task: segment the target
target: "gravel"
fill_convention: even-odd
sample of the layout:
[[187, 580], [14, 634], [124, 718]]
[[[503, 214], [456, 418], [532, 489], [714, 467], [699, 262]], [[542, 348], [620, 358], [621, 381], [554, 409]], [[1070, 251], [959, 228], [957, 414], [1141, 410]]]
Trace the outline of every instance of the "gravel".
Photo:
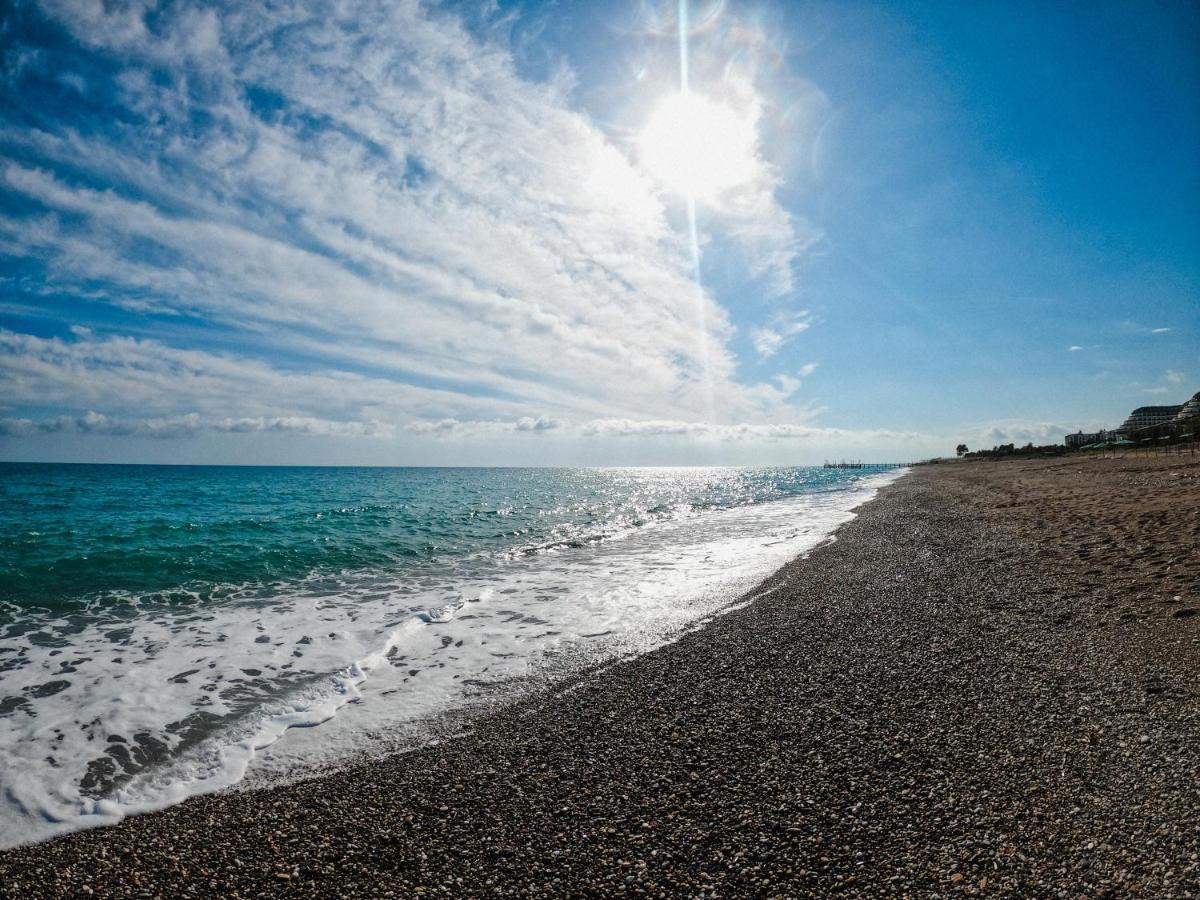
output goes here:
[[[922, 896], [955, 894], [1190, 897], [1200, 895], [1200, 618], [1171, 613], [1200, 605], [1192, 593], [1158, 611], [1153, 567], [1122, 569], [1119, 590], [1101, 567], [1069, 564], [1045, 551], [1061, 547], [1063, 518], [1077, 508], [1013, 503], [1014, 467], [961, 464], [921, 468], [886, 489], [828, 544], [767, 579], [770, 593], [647, 655], [609, 667], [479, 721], [463, 736], [292, 786], [203, 797], [114, 826], [0, 854], [0, 892], [6, 896], [503, 896], [603, 894], [607, 896]], [[1180, 478], [1182, 511], [1138, 532], [1149, 545], [1174, 541], [1184, 584], [1197, 550], [1178, 523], [1198, 507], [1197, 478]], [[1051, 486], [1077, 471], [1031, 470]], [[1132, 590], [1144, 615], [1122, 619]]]

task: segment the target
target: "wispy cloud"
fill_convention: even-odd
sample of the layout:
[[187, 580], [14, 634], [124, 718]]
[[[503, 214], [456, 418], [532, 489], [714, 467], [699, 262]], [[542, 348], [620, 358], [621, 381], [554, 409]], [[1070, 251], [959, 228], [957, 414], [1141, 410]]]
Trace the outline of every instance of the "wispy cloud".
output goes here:
[[[84, 413], [33, 416], [11, 414], [0, 418], [0, 434], [16, 437], [57, 433], [182, 439], [204, 434], [288, 433], [301, 436], [395, 438], [406, 435], [452, 440], [494, 437], [503, 435], [571, 439], [614, 438], [679, 438], [721, 442], [801, 440], [826, 444], [861, 445], [879, 441], [905, 445], [928, 443], [928, 436], [890, 430], [821, 428], [799, 421], [787, 423], [762, 421], [717, 422], [701, 419], [596, 416], [524, 415], [525, 401], [472, 397], [453, 391], [424, 388], [339, 370], [288, 372], [252, 359], [225, 354], [175, 348], [156, 341], [98, 335], [78, 327], [73, 339], [45, 338], [0, 330], [0, 379], [10, 390], [0, 402], [0, 411], [33, 406], [83, 406]], [[765, 409], [783, 402], [800, 388], [800, 379], [814, 372], [817, 363], [808, 363], [794, 375], [778, 375], [754, 400]], [[114, 397], [122, 398], [123, 414], [96, 410]], [[797, 414], [809, 418], [814, 411], [802, 408]]]
[[1154, 334], [1165, 334], [1171, 331], [1171, 327], [1152, 327], [1128, 319], [1120, 322], [1119, 325], [1122, 331], [1129, 333]]
[[789, 440], [840, 439], [851, 442], [878, 440], [909, 442], [928, 441], [928, 436], [923, 434], [885, 430], [853, 430], [782, 424], [759, 424], [745, 423], [722, 425], [693, 421], [608, 419], [588, 422], [581, 425], [579, 430], [583, 435], [613, 437], [679, 436], [716, 439], [723, 441], [756, 440]]
[[778, 314], [768, 325], [752, 328], [751, 337], [755, 349], [762, 358], [767, 358], [776, 354], [796, 336], [810, 328], [813, 323], [813, 317], [807, 310]]
[[[450, 420], [508, 422], [521, 432], [551, 432], [567, 420], [707, 421], [711, 393], [720, 422], [800, 426], [812, 413], [794, 403], [795, 386], [778, 380], [739, 383], [728, 342], [734, 332], [724, 308], [692, 284], [689, 254], [652, 182], [585, 116], [570, 108], [570, 76], [536, 84], [519, 77], [508, 50], [472, 35], [450, 14], [414, 2], [360, 5], [351, 17], [297, 0], [264, 8], [250, 2], [220, 11], [185, 2], [149, 15], [141, 4], [109, 6], [54, 0], [44, 13], [110, 64], [70, 88], [93, 101], [94, 128], [45, 120], [35, 129], [0, 119], [0, 141], [20, 152], [0, 167], [0, 193], [20, 201], [0, 207], [0, 252], [43, 265], [48, 285], [155, 323], [171, 319], [214, 334], [253, 333], [257, 350], [194, 349], [102, 331], [51, 339], [8, 331], [0, 334], [1, 407], [60, 406], [64, 428], [184, 434], [202, 428], [374, 434]], [[750, 249], [746, 270], [787, 292], [793, 263], [813, 237], [773, 199], [779, 178], [765, 162], [749, 187], [723, 200], [717, 222]], [[755, 333], [753, 342], [765, 358], [810, 325], [806, 314], [795, 314]], [[54, 420], [16, 415], [14, 428], [47, 429]], [[729, 87], [752, 99], [753, 83], [734, 79]], [[52, 55], [29, 64], [63, 68]]]
[[1168, 370], [1165, 376], [1166, 380], [1173, 384], [1182, 384], [1186, 379], [1185, 373], [1174, 370]]
[[1072, 345], [1067, 348], [1069, 352], [1076, 352], [1081, 351], [1085, 348], [1079, 345]]
[[400, 421], [451, 414], [507, 414], [515, 418], [527, 407], [521, 402], [495, 398], [476, 399], [454, 391], [415, 386], [340, 370], [286, 371], [252, 358], [175, 348], [156, 341], [117, 337], [43, 338], [0, 330], [0, 378], [7, 388], [0, 406], [47, 406], [92, 408], [114, 417], [137, 413], [159, 416], [198, 414], [207, 418], [283, 418], [297, 416], [336, 420], [350, 419]]
[[[765, 297], [780, 298], [794, 291], [797, 263], [825, 238], [821, 227], [781, 205], [778, 194], [785, 181], [781, 168], [762, 153], [762, 135], [775, 131], [776, 144], [788, 147], [787, 153], [811, 153], [821, 123], [830, 115], [831, 102], [813, 83], [790, 74], [780, 64], [780, 35], [761, 14], [747, 12], [741, 16], [731, 5], [713, 11], [705, 27], [697, 28], [690, 37], [688, 67], [691, 87], [731, 110], [759, 136], [744, 176], [736, 186], [704, 200], [701, 230], [717, 234], [734, 249], [740, 249], [749, 277]], [[670, 11], [664, 20], [660, 4], [635, 4], [637, 25], [656, 35], [670, 34], [670, 40], [653, 42], [654, 48], [646, 55], [638, 55], [633, 64], [642, 71], [634, 105], [653, 106], [657, 91], [646, 87], [656, 85], [672, 91], [679, 82], [678, 61]], [[765, 80], [774, 84], [770, 99], [761, 89]], [[778, 103], [786, 103], [787, 116], [780, 116]], [[655, 52], [665, 45], [670, 52]]]

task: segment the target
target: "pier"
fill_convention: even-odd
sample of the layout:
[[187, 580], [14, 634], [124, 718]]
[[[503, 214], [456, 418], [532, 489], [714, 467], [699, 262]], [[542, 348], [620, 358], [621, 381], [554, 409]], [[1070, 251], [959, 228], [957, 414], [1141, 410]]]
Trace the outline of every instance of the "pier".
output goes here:
[[912, 465], [912, 463], [897, 463], [893, 462], [885, 463], [874, 463], [858, 461], [847, 461], [833, 462], [826, 460], [823, 467], [829, 469], [869, 469], [878, 470], [902, 467]]

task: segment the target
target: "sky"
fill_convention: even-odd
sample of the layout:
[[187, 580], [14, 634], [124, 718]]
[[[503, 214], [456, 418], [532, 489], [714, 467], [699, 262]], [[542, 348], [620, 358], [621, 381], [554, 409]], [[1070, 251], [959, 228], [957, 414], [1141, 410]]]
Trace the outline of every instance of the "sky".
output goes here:
[[1184, 2], [665, 2], [430, 3], [279, 0], [222, 4], [141, 0], [13, 0], [0, 6], [0, 459], [111, 462], [418, 465], [805, 464], [840, 458], [904, 461], [1000, 443], [1059, 442], [1067, 432], [1117, 426], [1135, 406], [1183, 402], [1200, 388], [1200, 7]]

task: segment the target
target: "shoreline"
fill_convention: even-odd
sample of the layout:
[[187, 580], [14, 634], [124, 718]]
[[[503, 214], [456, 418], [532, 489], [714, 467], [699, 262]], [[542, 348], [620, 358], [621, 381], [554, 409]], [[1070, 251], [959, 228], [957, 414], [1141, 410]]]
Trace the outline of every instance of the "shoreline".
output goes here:
[[[573, 672], [651, 649], [730, 602], [829, 534], [894, 474], [870, 477], [796, 469], [672, 473], [522, 472], [510, 488], [507, 476], [440, 475], [431, 483], [405, 472], [378, 482], [314, 469], [315, 506], [337, 512], [313, 519], [290, 501], [311, 479], [292, 475], [253, 482], [266, 499], [254, 512], [286, 522], [268, 552], [241, 553], [232, 532], [252, 544], [263, 539], [232, 507], [207, 508], [195, 530], [171, 510], [150, 532], [166, 544], [148, 552], [136, 546], [139, 514], [112, 522], [84, 503], [77, 546], [61, 546], [61, 555], [80, 560], [76, 593], [86, 596], [113, 548], [95, 554], [100, 571], [89, 574], [87, 561], [113, 530], [135, 564], [187, 568], [191, 552], [212, 540], [214, 583], [185, 586], [182, 607], [156, 593], [98, 594], [94, 610], [72, 624], [17, 599], [0, 653], [8, 661], [0, 717], [9, 764], [0, 804], [0, 850], [170, 807], [192, 795], [293, 783], [367, 759], [420, 747], [437, 732], [442, 713], [465, 708], [472, 719]], [[177, 489], [200, 500], [210, 488], [228, 498], [241, 478], [144, 476], [131, 482], [74, 478], [52, 467], [54, 476], [99, 498], [112, 486], [137, 510], [129, 485]], [[397, 492], [450, 499], [425, 511], [432, 540], [444, 519], [470, 515], [454, 551], [422, 555], [417, 517], [388, 502]], [[317, 567], [303, 575], [256, 585], [260, 560], [291, 556]], [[327, 540], [347, 565], [336, 573], [321, 571]], [[414, 560], [393, 561], [395, 527]], [[534, 496], [548, 491], [561, 502], [547, 517]], [[53, 583], [40, 592], [35, 571], [23, 595], [53, 595]], [[51, 514], [30, 525], [33, 537], [52, 531]], [[72, 659], [67, 678], [55, 678], [65, 655]], [[37, 628], [32, 644], [21, 641], [22, 629]], [[235, 532], [213, 524], [231, 517]], [[473, 487], [489, 496], [468, 501]]]
[[36, 896], [92, 891], [109, 894], [356, 894], [410, 896], [418, 890], [456, 896], [498, 893], [793, 894], [1090, 890], [1182, 896], [1200, 889], [1200, 843], [1193, 820], [1200, 806], [1200, 571], [1194, 553], [1200, 537], [1200, 466], [1185, 459], [964, 463], [922, 467], [883, 489], [827, 542], [774, 573], [725, 612], [666, 646], [565, 682], [476, 722], [460, 737], [283, 787], [215, 793], [108, 827], [0, 852], [0, 892]]

